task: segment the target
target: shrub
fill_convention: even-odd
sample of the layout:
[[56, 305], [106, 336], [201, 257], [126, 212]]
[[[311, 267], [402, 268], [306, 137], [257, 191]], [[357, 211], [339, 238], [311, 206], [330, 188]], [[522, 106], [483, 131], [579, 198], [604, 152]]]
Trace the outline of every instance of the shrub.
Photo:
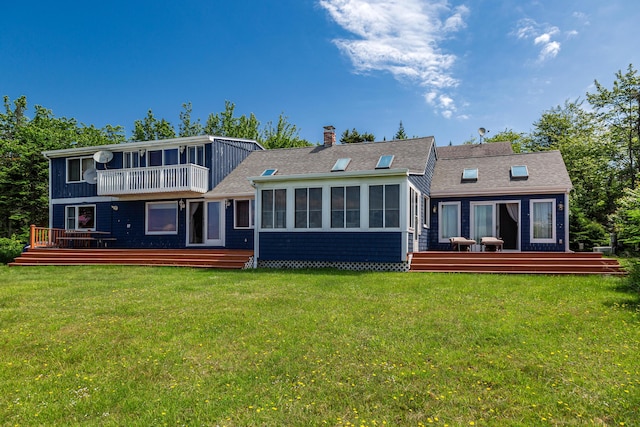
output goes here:
[[5, 264], [11, 262], [22, 253], [24, 247], [24, 243], [16, 238], [14, 237], [12, 238], [0, 238], [0, 263]]

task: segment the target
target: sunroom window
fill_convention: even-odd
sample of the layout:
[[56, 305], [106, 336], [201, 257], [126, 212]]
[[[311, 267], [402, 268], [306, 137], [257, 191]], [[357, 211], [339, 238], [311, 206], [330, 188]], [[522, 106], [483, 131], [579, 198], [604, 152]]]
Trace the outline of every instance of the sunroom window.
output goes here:
[[399, 227], [399, 184], [391, 185], [373, 185], [369, 186], [369, 227], [374, 228], [392, 228]]
[[322, 228], [322, 188], [299, 188], [295, 190], [295, 228]]
[[261, 227], [266, 229], [281, 228], [286, 228], [286, 211], [287, 207], [286, 200], [286, 189], [277, 189], [275, 190], [262, 190], [261, 223]]
[[360, 186], [348, 186], [346, 187], [331, 187], [331, 228], [360, 228]]

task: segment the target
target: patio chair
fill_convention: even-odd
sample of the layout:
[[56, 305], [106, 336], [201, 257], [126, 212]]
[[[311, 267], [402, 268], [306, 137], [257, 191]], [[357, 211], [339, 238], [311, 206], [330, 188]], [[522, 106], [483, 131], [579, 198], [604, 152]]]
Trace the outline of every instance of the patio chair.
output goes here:
[[452, 250], [463, 251], [470, 251], [471, 245], [475, 245], [476, 241], [472, 239], [468, 239], [464, 237], [458, 236], [460, 237], [452, 237], [448, 240], [450, 240]]
[[481, 237], [481, 245], [484, 251], [493, 252], [502, 251], [504, 242], [503, 240], [495, 237]]

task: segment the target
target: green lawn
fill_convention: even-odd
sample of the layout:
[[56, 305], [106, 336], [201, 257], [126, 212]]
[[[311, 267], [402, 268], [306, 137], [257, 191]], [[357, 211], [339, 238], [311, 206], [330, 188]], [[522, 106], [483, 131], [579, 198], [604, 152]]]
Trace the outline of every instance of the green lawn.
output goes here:
[[331, 270], [301, 271], [219, 271], [203, 269], [125, 267], [0, 267], [0, 425], [126, 425], [327, 426], [435, 425], [439, 426], [640, 425], [640, 308], [638, 296], [624, 286], [624, 279], [608, 277], [567, 277], [339, 272]]

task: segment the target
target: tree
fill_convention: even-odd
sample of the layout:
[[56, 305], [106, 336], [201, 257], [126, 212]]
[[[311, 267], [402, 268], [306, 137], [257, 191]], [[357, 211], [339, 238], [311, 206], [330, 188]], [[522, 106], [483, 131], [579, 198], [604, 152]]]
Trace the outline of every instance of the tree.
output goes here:
[[145, 118], [141, 120], [136, 120], [134, 123], [134, 129], [132, 139], [134, 141], [149, 141], [173, 138], [175, 138], [176, 134], [175, 130], [171, 124], [163, 118], [159, 120], [156, 119], [151, 109], [149, 109]]
[[611, 217], [612, 222], [617, 235], [618, 242], [629, 247], [634, 250], [640, 245], [640, 190], [634, 189], [626, 189], [623, 196], [617, 202], [618, 207]]
[[208, 116], [204, 130], [206, 134], [213, 135], [258, 140], [260, 137], [260, 131], [259, 129], [260, 123], [252, 112], [248, 117], [244, 115], [238, 117], [234, 117], [235, 104], [229, 101], [225, 101], [225, 110], [220, 113], [212, 114]]
[[632, 188], [636, 187], [637, 175], [640, 169], [640, 78], [631, 63], [624, 75], [620, 69], [616, 74], [616, 79], [613, 83], [613, 87], [610, 91], [595, 80], [596, 92], [587, 94], [587, 99], [597, 113], [596, 117], [604, 122], [611, 133], [611, 137], [625, 153], [625, 171], [626, 179]]
[[513, 152], [519, 153], [524, 151], [523, 147], [527, 145], [529, 138], [525, 133], [518, 133], [510, 129], [506, 129], [503, 131], [499, 132], [488, 138], [483, 139], [485, 143], [502, 142], [510, 142], [512, 146]]
[[398, 130], [394, 136], [394, 139], [397, 140], [403, 140], [408, 138], [405, 132], [404, 127], [402, 121], [400, 121]]
[[354, 127], [351, 133], [348, 129], [343, 132], [340, 141], [342, 143], [352, 143], [369, 142], [373, 142], [375, 139], [374, 135], [370, 133], [366, 133], [360, 134]]
[[179, 131], [178, 135], [181, 137], [186, 137], [202, 135], [203, 129], [199, 119], [195, 121], [191, 121], [192, 106], [191, 102], [182, 104], [183, 110], [179, 116], [180, 120]]
[[261, 136], [260, 142], [265, 148], [269, 149], [291, 147], [302, 147], [311, 145], [309, 142], [300, 138], [296, 126], [288, 122], [287, 118], [282, 113], [279, 117], [277, 125], [274, 127], [272, 123], [268, 122]]
[[48, 223], [49, 204], [48, 199], [48, 162], [41, 152], [72, 147], [72, 144], [79, 147], [100, 145], [121, 142], [123, 135], [121, 127], [108, 125], [105, 129], [99, 129], [92, 125], [78, 124], [75, 119], [56, 118], [51, 111], [36, 104], [34, 117], [30, 120], [26, 117], [27, 105], [26, 97], [20, 97], [12, 103], [6, 96], [4, 100], [5, 112], [0, 115], [0, 237], [9, 237], [16, 235], [26, 241], [30, 224], [44, 225]]

